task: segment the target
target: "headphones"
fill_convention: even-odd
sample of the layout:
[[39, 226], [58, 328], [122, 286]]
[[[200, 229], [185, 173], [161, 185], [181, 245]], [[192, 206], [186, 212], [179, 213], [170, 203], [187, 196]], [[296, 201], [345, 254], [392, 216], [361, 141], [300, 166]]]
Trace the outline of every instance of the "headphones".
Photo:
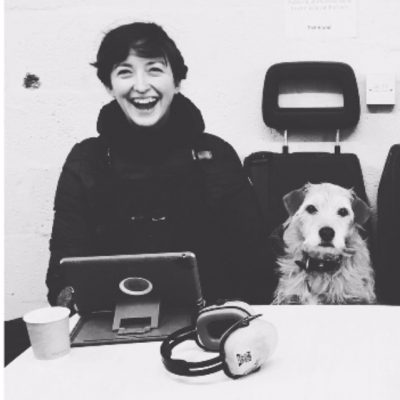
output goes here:
[[[173, 333], [164, 340], [160, 349], [163, 363], [167, 370], [175, 374], [183, 376], [202, 376], [223, 370], [228, 377], [236, 379], [257, 371], [273, 353], [277, 344], [277, 332], [275, 327], [270, 323], [259, 318], [261, 314], [254, 315], [249, 305], [241, 301], [231, 301], [223, 300], [214, 305], [202, 309], [199, 313], [195, 325], [181, 329]], [[193, 362], [172, 358], [172, 351], [177, 345], [188, 340], [193, 340], [206, 351], [219, 352], [219, 356], [200, 362]]]

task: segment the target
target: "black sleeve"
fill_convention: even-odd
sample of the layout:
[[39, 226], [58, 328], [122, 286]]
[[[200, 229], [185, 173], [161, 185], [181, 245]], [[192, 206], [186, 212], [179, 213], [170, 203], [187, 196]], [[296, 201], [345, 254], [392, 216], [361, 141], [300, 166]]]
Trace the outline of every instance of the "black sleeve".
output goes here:
[[236, 152], [230, 144], [221, 140], [215, 147], [215, 158], [214, 163], [208, 163], [208, 177], [206, 181], [208, 196], [211, 200], [215, 213], [219, 220], [226, 239], [226, 256], [230, 277], [237, 297], [254, 304], [265, 304], [270, 302], [275, 285], [274, 266], [272, 255], [269, 249], [269, 243], [261, 212], [253, 189]]
[[46, 278], [46, 282], [48, 289], [48, 300], [51, 305], [55, 305], [59, 293], [66, 285], [64, 274], [60, 266], [60, 260], [65, 257], [72, 256], [81, 256], [89, 254], [91, 248], [87, 205], [86, 200], [84, 186], [79, 173], [80, 166], [79, 155], [79, 145], [76, 145], [72, 150], [65, 163], [59, 179], [54, 202], [54, 216], [51, 239], [50, 240], [50, 260]]

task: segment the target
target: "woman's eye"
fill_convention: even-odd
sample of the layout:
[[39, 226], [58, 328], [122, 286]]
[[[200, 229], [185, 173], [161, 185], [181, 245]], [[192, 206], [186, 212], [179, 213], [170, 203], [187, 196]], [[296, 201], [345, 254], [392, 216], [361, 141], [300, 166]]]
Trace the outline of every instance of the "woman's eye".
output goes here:
[[130, 74], [132, 72], [128, 69], [120, 69], [116, 71], [117, 76], [125, 76]]
[[163, 71], [164, 70], [160, 67], [153, 67], [148, 70], [152, 73], [162, 73]]
[[305, 210], [310, 214], [313, 214], [317, 213], [317, 208], [313, 205], [308, 205]]
[[350, 214], [349, 213], [349, 212], [347, 208], [340, 208], [337, 213], [338, 213], [339, 216], [344, 217]]

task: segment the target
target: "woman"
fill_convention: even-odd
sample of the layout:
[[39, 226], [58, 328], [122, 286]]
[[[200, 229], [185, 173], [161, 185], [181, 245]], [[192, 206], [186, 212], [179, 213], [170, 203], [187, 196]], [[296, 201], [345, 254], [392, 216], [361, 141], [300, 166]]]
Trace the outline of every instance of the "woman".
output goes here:
[[48, 299], [51, 304], [67, 304], [72, 294], [66, 286], [59, 262], [62, 257], [176, 251], [192, 251], [197, 255], [203, 293], [209, 302], [222, 297], [239, 297], [249, 301], [266, 302], [265, 284], [261, 282], [262, 294], [253, 289], [267, 267], [262, 259], [262, 234], [258, 212], [250, 185], [242, 170], [240, 160], [231, 146], [219, 138], [204, 132], [204, 123], [200, 112], [194, 104], [180, 93], [180, 82], [186, 78], [187, 69], [180, 51], [160, 26], [152, 23], [134, 23], [113, 29], [103, 39], [94, 64], [99, 78], [114, 99], [101, 109], [97, 122], [98, 137], [87, 139], [75, 145], [67, 158], [60, 177], [55, 199], [55, 216], [50, 244], [51, 256], [46, 282], [49, 288]]

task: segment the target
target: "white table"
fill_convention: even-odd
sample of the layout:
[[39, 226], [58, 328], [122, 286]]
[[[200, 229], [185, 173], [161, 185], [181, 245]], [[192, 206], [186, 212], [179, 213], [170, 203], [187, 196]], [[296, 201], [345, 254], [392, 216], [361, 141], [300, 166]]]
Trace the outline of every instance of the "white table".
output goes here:
[[[344, 400], [349, 399], [400, 400], [400, 307], [376, 306], [260, 306], [254, 308], [264, 314], [263, 318], [274, 323], [278, 329], [279, 339], [278, 347], [273, 357], [259, 372], [238, 380], [231, 380], [222, 372], [203, 377], [193, 378], [177, 377], [166, 371], [162, 364], [159, 352], [159, 342], [73, 348], [70, 354], [59, 359], [50, 361], [35, 360], [30, 348], [5, 369], [6, 400], [19, 399], [61, 400], [142, 399], [199, 399], [204, 400], [221, 399], [232, 400], [237, 399]], [[184, 343], [177, 350], [179, 354], [198, 358], [205, 355], [194, 347], [194, 343]]]

